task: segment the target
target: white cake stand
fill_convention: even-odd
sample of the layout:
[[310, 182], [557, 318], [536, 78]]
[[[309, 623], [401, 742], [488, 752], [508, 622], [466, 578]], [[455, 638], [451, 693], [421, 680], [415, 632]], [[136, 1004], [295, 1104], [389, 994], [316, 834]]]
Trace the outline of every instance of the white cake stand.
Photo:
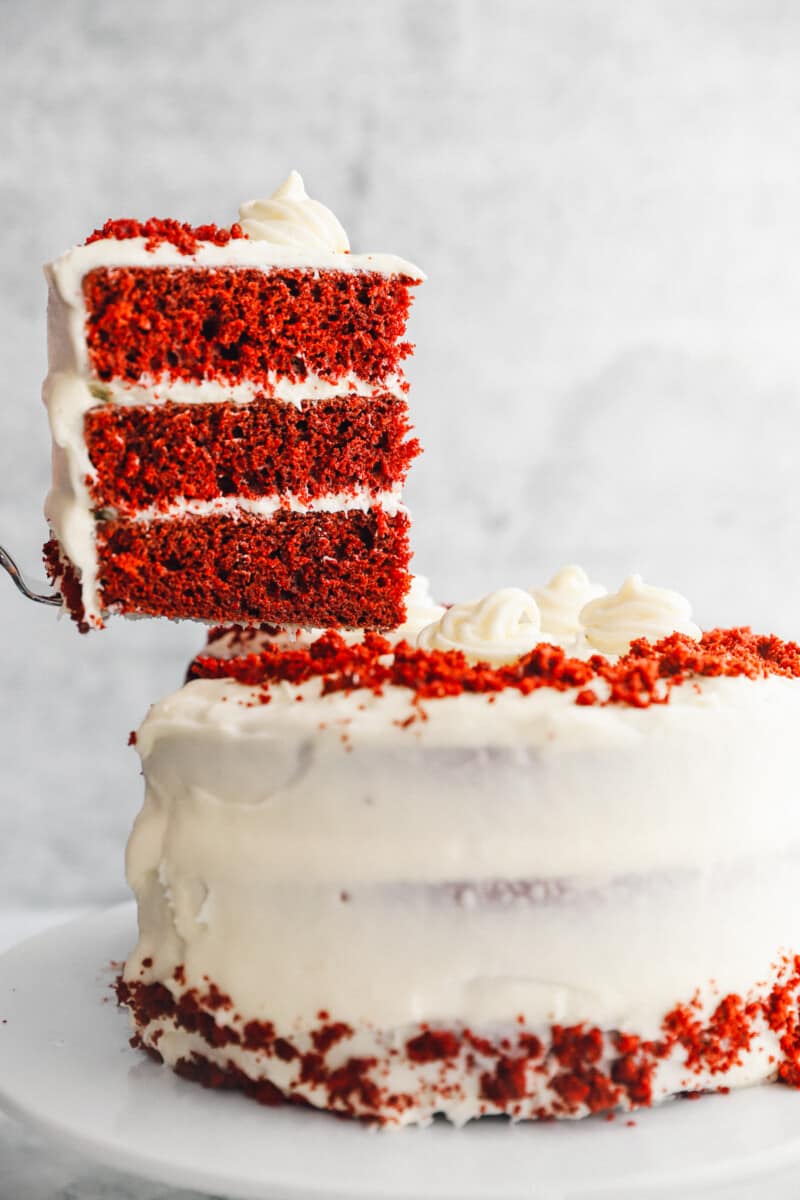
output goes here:
[[633, 1127], [624, 1118], [513, 1126], [501, 1120], [480, 1121], [460, 1130], [438, 1123], [429, 1129], [382, 1133], [320, 1113], [291, 1109], [264, 1109], [238, 1095], [209, 1092], [183, 1081], [129, 1048], [127, 1015], [117, 1010], [111, 986], [119, 963], [135, 941], [135, 912], [130, 904], [36, 936], [0, 957], [0, 1106], [74, 1148], [113, 1167], [168, 1184], [254, 1200], [513, 1200], [581, 1200], [598, 1197], [616, 1200], [653, 1195], [696, 1195], [709, 1187], [752, 1180], [754, 1196], [769, 1182], [769, 1174], [797, 1161], [800, 1182], [800, 1094], [781, 1087], [765, 1087], [689, 1102], [677, 1102], [635, 1115]]

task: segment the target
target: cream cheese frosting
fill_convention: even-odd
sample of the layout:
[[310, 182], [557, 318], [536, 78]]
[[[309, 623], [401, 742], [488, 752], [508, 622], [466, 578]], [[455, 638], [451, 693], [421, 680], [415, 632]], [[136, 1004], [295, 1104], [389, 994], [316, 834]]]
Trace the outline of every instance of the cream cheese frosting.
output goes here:
[[677, 592], [644, 583], [640, 575], [630, 575], [616, 593], [593, 600], [582, 608], [579, 619], [584, 628], [589, 645], [604, 653], [624, 654], [636, 638], [646, 638], [652, 642], [676, 632], [697, 640], [702, 636], [702, 631], [691, 619], [691, 607], [688, 601]]
[[513, 661], [543, 641], [567, 646], [571, 654], [585, 657], [597, 651], [614, 656], [624, 654], [635, 639], [646, 638], [653, 643], [677, 631], [698, 640], [703, 633], [691, 619], [690, 603], [677, 592], [645, 584], [639, 575], [631, 575], [616, 593], [608, 595], [602, 586], [591, 582], [581, 566], [571, 565], [561, 569], [547, 585], [526, 591], [518, 588], [500, 589], [473, 603], [453, 605], [419, 632], [416, 643], [423, 649], [460, 650], [472, 661], [483, 661], [495, 666]]
[[282, 185], [268, 199], [245, 202], [239, 209], [241, 227], [251, 240], [268, 242], [272, 244], [341, 254], [349, 252], [350, 246], [346, 232], [331, 210], [307, 195], [302, 178], [296, 170], [292, 170]]
[[540, 641], [541, 618], [536, 601], [531, 594], [519, 588], [505, 588], [488, 594], [475, 603], [454, 604], [443, 613], [438, 620], [425, 627], [418, 635], [417, 643], [422, 649], [459, 650], [473, 660], [498, 665], [512, 661], [535, 647]]
[[580, 616], [581, 611], [588, 602], [606, 594], [606, 589], [601, 585], [591, 582], [582, 567], [575, 565], [568, 565], [558, 571], [548, 584], [531, 590], [540, 611], [542, 633], [564, 640], [575, 640], [583, 631]]
[[396, 487], [385, 491], [374, 492], [361, 488], [349, 492], [327, 493], [320, 497], [306, 498], [288, 492], [255, 498], [225, 496], [209, 500], [181, 499], [163, 508], [153, 506], [136, 510], [129, 519], [133, 521], [148, 521], [179, 518], [183, 516], [205, 516], [215, 514], [251, 513], [263, 517], [274, 516], [277, 512], [312, 513], [366, 512], [378, 505], [389, 517], [406, 510], [401, 502], [402, 488]]
[[[669, 703], [641, 709], [625, 705], [576, 706], [574, 692], [543, 688], [527, 696], [510, 689], [494, 695], [464, 693], [416, 703], [409, 688], [326, 692], [320, 680], [272, 685], [265, 705], [260, 692], [228, 679], [196, 679], [153, 707], [137, 735], [137, 750], [160, 789], [180, 778], [192, 794], [198, 787], [235, 808], [255, 806], [267, 826], [289, 830], [298, 854], [314, 855], [315, 871], [375, 880], [388, 871], [407, 879], [520, 877], [552, 877], [698, 866], [709, 857], [732, 859], [753, 845], [774, 850], [800, 836], [793, 791], [786, 789], [786, 757], [779, 752], [800, 716], [800, 683], [777, 676], [757, 681], [741, 678], [706, 678], [672, 691]], [[770, 821], [755, 828], [746, 816], [755, 790], [779, 788]], [[290, 879], [298, 868], [284, 854], [277, 839], [273, 849], [253, 847], [253, 853], [269, 855], [270, 869]], [[364, 857], [359, 841], [380, 829], [387, 836]], [[485, 804], [484, 785], [504, 796], [502, 807]], [[363, 794], [374, 794], [380, 813], [364, 813]], [[343, 781], [331, 809], [330, 778]], [[720, 821], [721, 787], [730, 821]], [[417, 817], [434, 837], [420, 838]], [[690, 766], [693, 786], [684, 784]]]

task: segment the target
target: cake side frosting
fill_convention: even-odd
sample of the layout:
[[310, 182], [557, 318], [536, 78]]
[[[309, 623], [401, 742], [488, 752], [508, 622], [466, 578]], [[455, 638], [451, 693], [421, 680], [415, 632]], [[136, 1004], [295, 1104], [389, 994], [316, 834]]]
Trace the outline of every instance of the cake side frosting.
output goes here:
[[[607, 868], [611, 873], [701, 865], [710, 849], [728, 860], [753, 845], [774, 851], [796, 835], [798, 823], [786, 782], [786, 757], [779, 752], [799, 714], [800, 688], [794, 680], [713, 679], [675, 692], [669, 704], [640, 709], [627, 706], [589, 707], [574, 705], [574, 693], [542, 689], [528, 696], [511, 691], [493, 697], [467, 694], [425, 703], [423, 718], [402, 690], [323, 694], [321, 682], [276, 685], [267, 704], [263, 692], [228, 680], [196, 680], [154, 707], [137, 735], [137, 747], [153, 772], [163, 764], [193, 788], [212, 791], [224, 805], [207, 816], [222, 829], [230, 822], [230, 838], [240, 818], [245, 830], [261, 819], [276, 835], [270, 845], [236, 843], [245, 860], [264, 854], [271, 870], [290, 881], [298, 863], [279, 846], [279, 832], [324, 879], [340, 871], [373, 880], [395, 869], [405, 878], [435, 881], [446, 867], [456, 877], [548, 877]], [[768, 822], [755, 826], [747, 817], [759, 785], [781, 791]], [[551, 817], [552, 824], [527, 826], [531, 793], [536, 794], [534, 816]], [[364, 794], [380, 796], [380, 816], [364, 812]], [[558, 794], [575, 795], [585, 780], [582, 797], [555, 812]], [[329, 778], [343, 784], [334, 810], [329, 803]], [[364, 851], [374, 823], [387, 839]], [[718, 823], [722, 775], [727, 821]], [[226, 856], [231, 845], [212, 836], [210, 845]], [[281, 795], [281, 802], [260, 808], [259, 797]], [[496, 788], [503, 805], [487, 804], [486, 794]], [[692, 789], [680, 784], [691, 771]]]
[[743, 995], [716, 991], [677, 1002], [664, 1014], [654, 1037], [588, 1023], [531, 1025], [522, 1012], [510, 1023], [468, 1026], [458, 1022], [417, 1022], [387, 1030], [364, 1023], [354, 1026], [322, 1008], [308, 1028], [240, 1017], [234, 999], [212, 983], [187, 987], [184, 967], [177, 967], [170, 987], [145, 981], [152, 965], [145, 959], [139, 977], [118, 980], [118, 1001], [130, 1009], [137, 1032], [131, 1042], [186, 1079], [214, 1089], [236, 1089], [268, 1106], [286, 1103], [314, 1106], [384, 1126], [426, 1125], [439, 1113], [458, 1126], [485, 1115], [507, 1115], [513, 1120], [571, 1118], [633, 1110], [671, 1099], [778, 1081], [795, 1088], [800, 1085], [797, 1009], [800, 998], [800, 956], [779, 956], [756, 988]]

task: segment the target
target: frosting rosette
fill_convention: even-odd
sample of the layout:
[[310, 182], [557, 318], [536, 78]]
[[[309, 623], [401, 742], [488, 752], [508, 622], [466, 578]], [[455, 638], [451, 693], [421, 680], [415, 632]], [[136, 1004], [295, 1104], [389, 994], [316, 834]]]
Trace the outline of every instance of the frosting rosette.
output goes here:
[[348, 236], [339, 221], [330, 209], [307, 196], [302, 177], [294, 169], [270, 198], [245, 202], [239, 209], [241, 227], [251, 240], [259, 240], [282, 246], [346, 254], [350, 248]]
[[540, 642], [541, 618], [538, 606], [533, 596], [523, 589], [511, 587], [492, 592], [477, 602], [453, 605], [436, 621], [426, 626], [417, 637], [417, 646], [429, 650], [458, 650], [474, 661], [486, 662], [493, 666], [499, 666], [513, 661], [531, 651]]
[[699, 641], [703, 631], [691, 620], [691, 607], [687, 599], [677, 592], [644, 583], [640, 575], [635, 574], [628, 577], [618, 592], [591, 601], [580, 611], [580, 620], [590, 645], [601, 652], [611, 654], [625, 654], [634, 640], [644, 638], [654, 642], [677, 632]]
[[583, 568], [577, 565], [567, 565], [557, 572], [546, 586], [531, 590], [540, 611], [542, 632], [564, 640], [572, 640], [578, 637], [583, 629], [580, 619], [580, 613], [589, 602], [606, 594], [606, 589], [602, 586], [591, 582]]

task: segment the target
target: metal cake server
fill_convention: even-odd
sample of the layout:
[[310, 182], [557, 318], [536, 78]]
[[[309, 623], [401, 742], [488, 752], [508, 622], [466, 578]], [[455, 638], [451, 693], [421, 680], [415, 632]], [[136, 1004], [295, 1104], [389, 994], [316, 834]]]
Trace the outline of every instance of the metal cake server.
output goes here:
[[26, 581], [11, 554], [0, 544], [0, 565], [9, 575], [20, 592], [28, 599], [40, 603], [52, 606], [59, 606], [63, 603], [61, 596], [55, 593], [47, 594], [35, 591]]

